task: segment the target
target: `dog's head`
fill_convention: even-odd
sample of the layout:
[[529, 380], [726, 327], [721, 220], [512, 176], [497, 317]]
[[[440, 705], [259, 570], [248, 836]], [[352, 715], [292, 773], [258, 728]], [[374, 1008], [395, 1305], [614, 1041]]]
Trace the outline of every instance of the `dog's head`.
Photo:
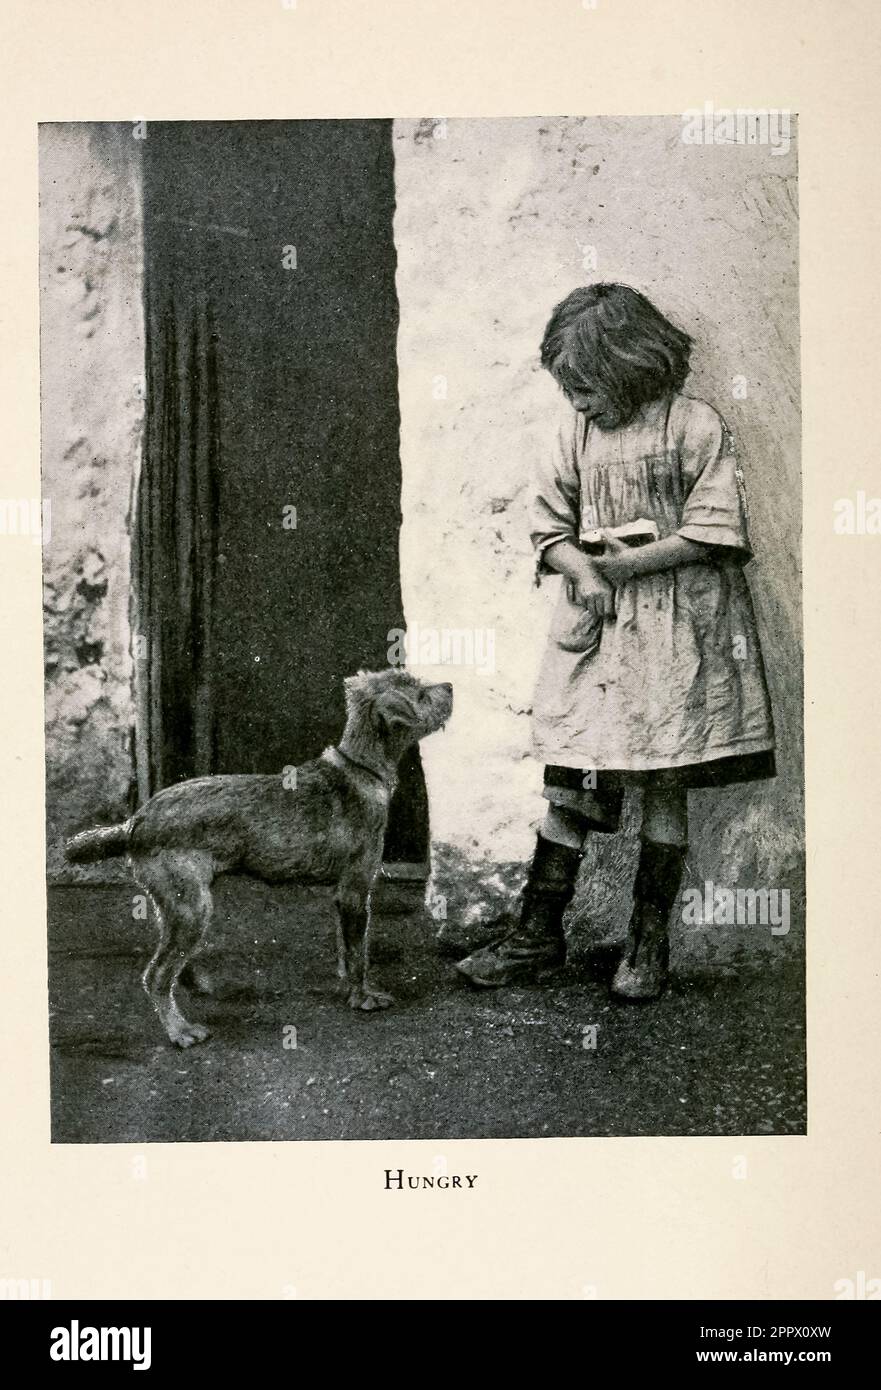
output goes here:
[[379, 672], [360, 672], [344, 681], [346, 702], [350, 723], [358, 723], [362, 735], [369, 733], [395, 762], [407, 747], [444, 726], [452, 713], [453, 693], [451, 683], [426, 685], [404, 670], [390, 668]]

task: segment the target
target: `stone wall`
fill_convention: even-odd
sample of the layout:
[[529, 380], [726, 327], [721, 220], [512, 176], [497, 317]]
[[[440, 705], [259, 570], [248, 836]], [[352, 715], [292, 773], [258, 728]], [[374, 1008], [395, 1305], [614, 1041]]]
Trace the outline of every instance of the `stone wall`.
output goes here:
[[[574, 286], [599, 279], [625, 281], [644, 291], [697, 340], [689, 391], [714, 403], [734, 430], [746, 475], [756, 560], [748, 569], [758, 612], [780, 742], [777, 781], [691, 797], [690, 882], [786, 887], [800, 898], [803, 826], [797, 259], [796, 157], [761, 146], [684, 145], [679, 117], [410, 121], [395, 123], [404, 521], [402, 560], [405, 607], [410, 625], [493, 634], [494, 670], [464, 665], [446, 673], [456, 686], [456, 713], [447, 733], [424, 744], [435, 846], [435, 892], [446, 900], [446, 935], [461, 940], [511, 900], [543, 812], [540, 767], [528, 756], [530, 696], [556, 581], [534, 590], [524, 503], [530, 464], [544, 444], [559, 401], [555, 385], [538, 366], [538, 346], [550, 308]], [[630, 807], [629, 831], [588, 857], [577, 917], [590, 934], [618, 933], [629, 907], [637, 806]], [[770, 944], [768, 933], [731, 934], [694, 932], [688, 949], [716, 956]]]
[[50, 503], [51, 533], [44, 546], [48, 856], [50, 876], [64, 872], [58, 843], [64, 834], [100, 820], [119, 820], [129, 813], [132, 790], [134, 713], [129, 605], [129, 534], [132, 494], [140, 457], [143, 410], [142, 254], [139, 149], [131, 124], [44, 124], [40, 130], [40, 210], [41, 410], [43, 496]]

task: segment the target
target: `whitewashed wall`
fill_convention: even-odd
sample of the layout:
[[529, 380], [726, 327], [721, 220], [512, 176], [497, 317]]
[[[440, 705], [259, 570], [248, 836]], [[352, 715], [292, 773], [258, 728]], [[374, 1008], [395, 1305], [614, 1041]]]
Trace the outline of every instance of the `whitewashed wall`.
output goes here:
[[[403, 476], [402, 570], [407, 621], [421, 628], [489, 630], [495, 635], [495, 669], [489, 674], [464, 665], [446, 670], [456, 687], [456, 713], [447, 733], [424, 744], [439, 868], [438, 885], [460, 920], [497, 908], [492, 882], [516, 883], [516, 863], [529, 856], [543, 809], [540, 768], [528, 755], [530, 697], [554, 582], [536, 594], [524, 518], [529, 465], [545, 443], [559, 395], [538, 364], [538, 347], [551, 307], [575, 286], [599, 279], [624, 281], [642, 290], [697, 340], [689, 391], [711, 400], [726, 417], [740, 446], [749, 491], [756, 561], [749, 571], [759, 613], [781, 743], [781, 774], [773, 784], [692, 796], [692, 878], [793, 885], [799, 880], [802, 805], [796, 153], [772, 154], [769, 146], [696, 146], [683, 143], [680, 117], [401, 121], [395, 127]], [[585, 886], [584, 912], [612, 928], [629, 886], [622, 865]], [[734, 379], [746, 377], [746, 399], [735, 399]], [[617, 862], [629, 853], [626, 843], [610, 851]]]

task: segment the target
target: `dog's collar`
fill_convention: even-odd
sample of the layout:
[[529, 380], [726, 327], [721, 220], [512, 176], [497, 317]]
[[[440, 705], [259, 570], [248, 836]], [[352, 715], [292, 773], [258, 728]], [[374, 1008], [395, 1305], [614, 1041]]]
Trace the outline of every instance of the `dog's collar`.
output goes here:
[[331, 750], [346, 762], [373, 777], [389, 790], [393, 787], [395, 779], [384, 774], [374, 767], [353, 757], [342, 749], [339, 745], [335, 745]]

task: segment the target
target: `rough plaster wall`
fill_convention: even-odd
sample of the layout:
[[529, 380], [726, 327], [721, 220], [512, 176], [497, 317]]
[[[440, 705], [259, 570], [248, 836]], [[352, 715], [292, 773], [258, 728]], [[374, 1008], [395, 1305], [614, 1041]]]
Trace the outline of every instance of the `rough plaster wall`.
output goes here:
[[[435, 890], [447, 899], [447, 937], [478, 940], [488, 917], [511, 903], [543, 812], [540, 768], [529, 756], [529, 704], [556, 580], [534, 591], [524, 501], [531, 462], [545, 442], [558, 401], [557, 389], [538, 365], [538, 344], [551, 307], [576, 285], [598, 279], [623, 280], [643, 290], [697, 339], [688, 391], [712, 401], [727, 419], [739, 444], [751, 503], [751, 532], [758, 559], [748, 570], [757, 607], [780, 743], [778, 779], [750, 787], [692, 794], [689, 881], [791, 888], [796, 918], [802, 870], [802, 761], [796, 159], [761, 147], [683, 145], [679, 117], [480, 121], [398, 121], [395, 128], [404, 523], [402, 557], [405, 609], [410, 626], [493, 630], [496, 670], [446, 669], [456, 688], [456, 711], [447, 733], [423, 744], [435, 842]], [[628, 831], [588, 854], [574, 921], [584, 937], [620, 934], [629, 909], [638, 806], [629, 806]], [[736, 958], [743, 950], [783, 948], [768, 931], [694, 930], [681, 944], [695, 956]], [[747, 399], [732, 399], [732, 378], [747, 377]], [[597, 268], [584, 268], [585, 247], [596, 248]]]
[[132, 489], [140, 458], [144, 359], [141, 283], [143, 261], [138, 143], [132, 136], [132, 125], [83, 124], [43, 125], [40, 131], [40, 274], [43, 496], [51, 503], [51, 536], [44, 548], [47, 777], [47, 840], [50, 877], [64, 872], [58, 843], [64, 834], [99, 820], [118, 820], [128, 815], [132, 767], [133, 698], [129, 595], [129, 526]]

